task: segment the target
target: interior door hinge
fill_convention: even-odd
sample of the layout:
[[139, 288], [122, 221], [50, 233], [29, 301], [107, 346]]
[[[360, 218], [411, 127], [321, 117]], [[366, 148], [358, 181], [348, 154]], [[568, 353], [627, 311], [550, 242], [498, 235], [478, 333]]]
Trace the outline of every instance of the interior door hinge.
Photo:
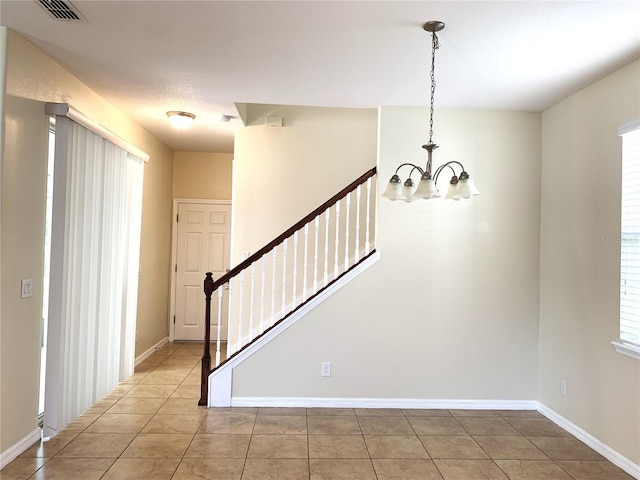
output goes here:
[[179, 222], [179, 216], [177, 213], [176, 218], [176, 222]]
[[176, 263], [174, 270], [175, 273], [177, 273], [177, 265]]
[[174, 314], [173, 319], [173, 320], [174, 325], [176, 321], [176, 317]]

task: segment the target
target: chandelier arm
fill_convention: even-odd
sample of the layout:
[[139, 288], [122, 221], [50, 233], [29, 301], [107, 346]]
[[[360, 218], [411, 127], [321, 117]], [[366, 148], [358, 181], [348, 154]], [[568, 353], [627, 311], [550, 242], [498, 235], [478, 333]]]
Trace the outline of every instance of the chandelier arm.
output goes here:
[[410, 177], [414, 170], [418, 170], [421, 174], [422, 175], [424, 174], [424, 170], [420, 167], [414, 164], [410, 163], [404, 163], [400, 165], [396, 168], [395, 174], [397, 175], [400, 169], [405, 166], [411, 166], [412, 168], [411, 173], [410, 171], [409, 177]]
[[[440, 174], [445, 167], [447, 167], [451, 169], [454, 176], [456, 176], [456, 174], [455, 169], [449, 164], [454, 162], [451, 162], [447, 162], [437, 168], [434, 174], [434, 183], [438, 184], [437, 183], [438, 178]], [[459, 163], [457, 162], [455, 162], [455, 163]]]

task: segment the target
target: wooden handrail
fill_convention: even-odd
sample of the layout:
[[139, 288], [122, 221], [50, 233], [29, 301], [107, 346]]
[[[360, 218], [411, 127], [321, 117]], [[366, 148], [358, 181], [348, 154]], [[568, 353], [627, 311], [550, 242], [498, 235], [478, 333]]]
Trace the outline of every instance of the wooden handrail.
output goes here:
[[357, 179], [303, 218], [256, 252], [214, 282], [213, 287], [213, 291], [229, 281], [243, 270], [248, 267], [292, 235], [295, 231], [299, 230], [321, 213], [329, 208], [366, 181], [368, 179], [376, 174], [376, 167], [374, 167], [362, 175]]

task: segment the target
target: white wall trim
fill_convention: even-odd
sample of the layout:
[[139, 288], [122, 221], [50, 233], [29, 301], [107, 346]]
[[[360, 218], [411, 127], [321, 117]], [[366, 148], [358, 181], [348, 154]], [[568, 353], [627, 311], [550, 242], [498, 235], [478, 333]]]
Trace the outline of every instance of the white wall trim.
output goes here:
[[464, 410], [468, 409], [479, 410], [537, 410], [538, 402], [530, 400], [512, 400], [432, 399], [373, 398], [336, 398], [314, 397], [232, 397], [231, 406], [236, 407], [305, 407], [310, 408], [314, 407], [337, 408], [392, 408], [415, 409], [459, 409]]
[[621, 354], [640, 361], [640, 347], [630, 344], [622, 340], [615, 340], [611, 342], [611, 343], [617, 352]]
[[[172, 207], [172, 238], [171, 242], [170, 287], [170, 299], [168, 323], [169, 323], [169, 341], [172, 342], [175, 340], [175, 335], [173, 319], [175, 312], [175, 302], [176, 274], [174, 266], [176, 265], [177, 257], [177, 222], [173, 222], [173, 218], [177, 218], [178, 212], [179, 204], [184, 203], [207, 204], [213, 205], [217, 204], [228, 205], [232, 205], [232, 200], [198, 199], [174, 198]], [[232, 231], [232, 225], [230, 231], [230, 236]]]
[[169, 337], [165, 337], [140, 355], [135, 359], [135, 366], [137, 366], [166, 344], [169, 342]]
[[640, 480], [640, 465], [638, 465], [581, 428], [569, 420], [542, 404], [539, 404], [538, 411], [550, 420], [574, 436], [598, 453], [633, 477]]
[[18, 442], [0, 454], [0, 470], [16, 458], [30, 447], [41, 438], [41, 428], [37, 428], [31, 432]]
[[[224, 365], [209, 376], [208, 383], [208, 407], [226, 407], [231, 406], [232, 399], [231, 395], [232, 389], [231, 385], [232, 375], [228, 374], [227, 370], [231, 371], [236, 367], [258, 351], [281, 333], [287, 329], [353, 279], [379, 261], [381, 254], [377, 251], [357, 265], [347, 274], [339, 278], [318, 295], [307, 302], [284, 322], [277, 325], [266, 334], [261, 337], [250, 347], [240, 352]], [[228, 392], [228, 396], [222, 396], [219, 392]]]

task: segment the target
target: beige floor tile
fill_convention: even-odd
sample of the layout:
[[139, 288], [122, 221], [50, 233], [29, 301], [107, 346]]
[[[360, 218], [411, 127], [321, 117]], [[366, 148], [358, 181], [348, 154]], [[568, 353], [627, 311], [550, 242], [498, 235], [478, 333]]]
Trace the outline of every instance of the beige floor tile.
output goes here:
[[200, 363], [202, 358], [201, 356], [185, 355], [177, 355], [177, 352], [166, 358], [162, 363], [164, 365], [174, 365], [187, 366], [192, 367]]
[[438, 459], [433, 461], [445, 480], [509, 480], [508, 478], [492, 460], [464, 460], [442, 459]]
[[122, 398], [109, 409], [106, 413], [111, 414], [131, 413], [134, 414], [155, 414], [165, 402], [165, 399], [153, 398]]
[[119, 384], [119, 385], [113, 388], [109, 393], [109, 395], [122, 397], [123, 396], [130, 391], [133, 386], [134, 385], [128, 384]]
[[369, 456], [363, 437], [355, 435], [308, 435], [309, 449], [309, 458], [369, 458]]
[[354, 410], [357, 416], [365, 416], [369, 417], [376, 416], [387, 416], [400, 417], [404, 416], [403, 409], [385, 408], [355, 408]]
[[531, 437], [541, 437], [564, 436], [569, 436], [570, 434], [549, 420], [544, 418], [528, 418], [508, 418], [507, 421], [524, 436]]
[[413, 417], [411, 416], [420, 417], [424, 416], [429, 417], [448, 417], [452, 416], [449, 410], [443, 409], [404, 409], [403, 412], [407, 417]]
[[282, 415], [258, 415], [256, 418], [255, 424], [253, 432], [256, 434], [307, 434], [306, 416]]
[[462, 426], [458, 423], [456, 419], [452, 417], [409, 417], [408, 420], [412, 427], [418, 435], [438, 435], [442, 436], [461, 435], [467, 435], [467, 433]]
[[252, 434], [256, 418], [256, 414], [246, 413], [240, 413], [238, 414], [214, 415], [207, 415], [204, 419], [199, 428], [198, 433], [207, 434]]
[[187, 375], [181, 383], [181, 385], [190, 386], [200, 386], [201, 384], [201, 376], [199, 372], [195, 373], [192, 373]]
[[168, 414], [193, 414], [200, 415], [204, 417], [207, 413], [207, 407], [200, 407], [195, 399], [176, 399], [168, 398], [157, 413], [161, 415]]
[[364, 437], [370, 458], [387, 459], [421, 459], [429, 458], [427, 452], [416, 435], [408, 436], [393, 435], [375, 436], [365, 435]]
[[290, 415], [303, 416], [307, 415], [307, 409], [299, 407], [260, 407], [258, 410], [258, 415]]
[[241, 414], [253, 414], [254, 418], [258, 411], [258, 407], [213, 407], [207, 409], [207, 415], [212, 416], [218, 415]]
[[103, 415], [90, 426], [86, 429], [86, 433], [131, 433], [136, 434], [140, 432], [153, 416], [150, 414], [111, 414], [107, 413]]
[[67, 432], [76, 431], [80, 432], [84, 430], [88, 427], [100, 417], [100, 414], [96, 413], [85, 413], [71, 422], [65, 427], [63, 431]]
[[516, 430], [504, 419], [496, 417], [458, 417], [457, 420], [467, 432], [470, 435], [490, 435], [494, 436], [501, 435], [507, 435], [516, 436], [521, 434]]
[[38, 441], [19, 456], [21, 458], [30, 458], [34, 457], [45, 458], [49, 458], [53, 457], [57, 454], [75, 438], [79, 435], [79, 432], [62, 432], [54, 437]]
[[109, 399], [102, 399], [91, 407], [85, 411], [85, 414], [100, 414], [104, 413], [110, 409], [119, 399], [111, 398]]
[[553, 460], [572, 460], [595, 461], [603, 461], [604, 458], [586, 445], [570, 435], [566, 437], [529, 437], [530, 440]]
[[81, 433], [56, 455], [59, 457], [79, 457], [96, 458], [100, 457], [107, 458], [116, 458], [124, 451], [134, 438], [135, 434], [103, 434]]
[[36, 472], [32, 478], [34, 480], [99, 480], [115, 461], [115, 458], [65, 458], [57, 457], [52, 459]]
[[111, 467], [106, 474], [101, 480], [170, 480], [172, 477], [180, 461], [179, 459], [143, 458], [119, 458]]
[[316, 416], [307, 416], [307, 426], [309, 434], [354, 434], [361, 435], [360, 425], [359, 424], [356, 415], [330, 416]]
[[573, 477], [580, 480], [633, 480], [633, 477], [608, 461], [559, 461], [558, 464]]
[[485, 451], [492, 459], [539, 460], [545, 460], [548, 458], [537, 447], [524, 437], [520, 436], [477, 436], [473, 438]]
[[131, 443], [122, 454], [122, 457], [129, 458], [180, 458], [184, 455], [192, 440], [194, 435], [188, 434], [139, 434]]
[[432, 458], [449, 459], [488, 459], [489, 457], [484, 451], [475, 441], [471, 436], [421, 436], [420, 438], [428, 453]]
[[242, 480], [309, 480], [309, 473], [308, 460], [304, 459], [247, 459], [244, 468]]
[[137, 365], [134, 369], [134, 375], [142, 374], [146, 374], [144, 376], [156, 368], [156, 364], [147, 363], [145, 362], [140, 363], [142, 364]]
[[495, 462], [508, 476], [510, 480], [529, 480], [533, 479], [550, 480], [573, 480], [570, 476], [557, 465], [553, 462], [549, 460], [542, 460], [538, 461], [532, 460], [496, 460]]
[[434, 464], [431, 460], [419, 459], [373, 459], [372, 462], [377, 476], [377, 480], [443, 480]]
[[146, 397], [155, 398], [169, 398], [174, 391], [178, 388], [174, 385], [136, 385], [130, 390], [125, 394], [125, 397], [148, 398]]
[[252, 435], [222, 434], [207, 434], [203, 435], [199, 434], [194, 437], [185, 455], [185, 458], [202, 458], [225, 459], [243, 459], [246, 457]]
[[316, 407], [314, 408], [307, 408], [307, 416], [317, 416], [315, 415], [324, 416], [352, 416], [356, 414], [353, 408], [332, 408]]
[[199, 385], [179, 385], [171, 395], [170, 398], [175, 399], [173, 398], [192, 399], [199, 399], [201, 395], [201, 390]]
[[462, 409], [453, 409], [449, 410], [452, 415], [456, 417], [495, 417], [499, 415], [493, 410], [484, 410]]
[[180, 464], [172, 480], [240, 480], [244, 465], [244, 459], [200, 459], [184, 458]]
[[185, 380], [189, 372], [184, 372], [168, 370], [160, 370], [157, 368], [143, 379], [140, 383], [140, 385], [173, 385], [177, 386]]
[[195, 434], [199, 427], [204, 417], [202, 414], [180, 414], [170, 415], [156, 414], [144, 428], [141, 433], [163, 433], [167, 434], [172, 433], [190, 433]]
[[376, 476], [370, 459], [312, 459], [309, 461], [310, 469], [310, 480], [376, 480]]
[[33, 457], [34, 458], [16, 458], [0, 471], [0, 479], [5, 480], [23, 480], [28, 478], [46, 463], [49, 459]]
[[247, 458], [260, 458], [264, 459], [271, 458], [308, 458], [308, 444], [306, 435], [252, 435]]
[[144, 360], [144, 363], [148, 365], [156, 365], [161, 363], [172, 354], [168, 351], [158, 350], [152, 354]]
[[372, 435], [414, 435], [415, 433], [408, 421], [403, 415], [402, 417], [392, 416], [358, 416], [358, 421], [363, 434]]

